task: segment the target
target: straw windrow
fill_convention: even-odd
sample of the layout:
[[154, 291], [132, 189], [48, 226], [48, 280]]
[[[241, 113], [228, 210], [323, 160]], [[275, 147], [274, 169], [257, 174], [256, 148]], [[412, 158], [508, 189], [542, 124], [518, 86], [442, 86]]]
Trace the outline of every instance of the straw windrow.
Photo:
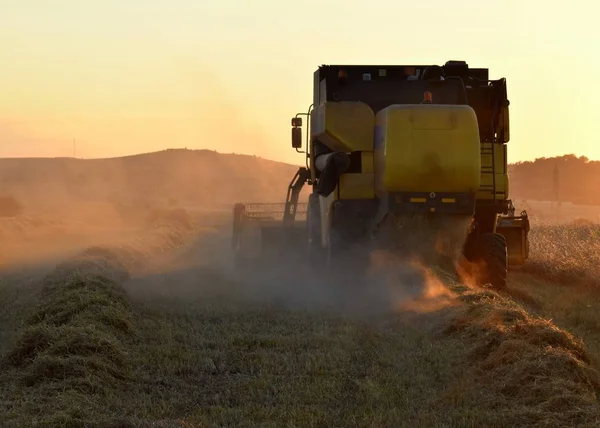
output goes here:
[[[13, 402], [20, 402], [23, 407], [2, 409], [8, 420], [19, 420], [22, 411], [39, 416], [41, 425], [60, 425], [60, 419], [78, 425], [101, 406], [102, 399], [118, 390], [126, 391], [127, 385], [131, 380], [131, 365], [128, 352], [128, 342], [135, 338], [129, 297], [120, 283], [128, 278], [132, 270], [143, 267], [147, 259], [167, 250], [180, 246], [183, 242], [182, 230], [186, 233], [192, 226], [164, 215], [152, 222], [145, 243], [127, 244], [115, 247], [93, 247], [60, 264], [42, 280], [39, 303], [27, 318], [16, 345], [2, 357], [3, 368], [13, 382]], [[151, 246], [159, 240], [161, 246]], [[143, 247], [154, 248], [151, 252]]]

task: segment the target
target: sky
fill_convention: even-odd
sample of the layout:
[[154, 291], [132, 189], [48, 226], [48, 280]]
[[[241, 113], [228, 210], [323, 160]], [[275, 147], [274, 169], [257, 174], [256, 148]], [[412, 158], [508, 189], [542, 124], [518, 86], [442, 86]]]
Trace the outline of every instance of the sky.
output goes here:
[[109, 157], [174, 148], [204, 149], [249, 154], [301, 165], [304, 157], [291, 148], [290, 117], [307, 110], [312, 101], [312, 73], [321, 64], [380, 64], [443, 63], [451, 59], [467, 61], [471, 67], [489, 67], [491, 78], [506, 77], [511, 105], [511, 139], [508, 150], [510, 162], [572, 153], [600, 160], [600, 31], [596, 17], [600, 7], [592, 1], [546, 2], [535, 0], [474, 1], [470, 0], [413, 2], [385, 0], [374, 2], [347, 0], [245, 0], [141, 0], [92, 2], [88, 0], [0, 0], [0, 157], [45, 156]]

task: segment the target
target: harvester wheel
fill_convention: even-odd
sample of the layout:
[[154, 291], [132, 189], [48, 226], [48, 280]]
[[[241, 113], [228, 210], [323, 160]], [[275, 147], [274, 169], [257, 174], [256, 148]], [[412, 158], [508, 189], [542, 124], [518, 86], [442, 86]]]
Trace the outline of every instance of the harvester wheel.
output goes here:
[[482, 264], [482, 269], [479, 280], [482, 284], [490, 284], [496, 290], [502, 290], [506, 288], [507, 282], [507, 277], [508, 261], [506, 240], [503, 235], [496, 233], [483, 233], [477, 237], [477, 246], [476, 261]]

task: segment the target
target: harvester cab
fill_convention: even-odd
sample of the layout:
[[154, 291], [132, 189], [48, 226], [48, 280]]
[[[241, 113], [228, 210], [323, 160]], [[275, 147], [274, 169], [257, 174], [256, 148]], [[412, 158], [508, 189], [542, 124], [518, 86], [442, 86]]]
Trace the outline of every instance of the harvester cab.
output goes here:
[[[528, 257], [527, 236], [529, 225], [527, 217], [510, 215], [511, 202], [508, 195], [507, 146], [509, 139], [509, 105], [505, 78], [490, 81], [487, 68], [471, 68], [463, 61], [449, 61], [444, 65], [322, 65], [314, 73], [313, 102], [306, 113], [299, 113], [292, 120], [292, 147], [306, 156], [306, 162], [289, 185], [286, 201], [280, 212], [280, 218], [265, 218], [256, 204], [237, 204], [234, 210], [233, 245], [237, 260], [252, 264], [257, 262], [269, 253], [279, 256], [286, 253], [282, 248], [297, 248], [310, 264], [333, 266], [344, 257], [350, 247], [365, 246], [379, 237], [398, 242], [412, 235], [409, 227], [390, 239], [390, 230], [383, 226], [398, 218], [421, 218], [429, 221], [463, 219], [468, 225], [461, 250], [463, 259], [478, 267], [478, 281], [500, 289], [505, 287], [509, 262], [521, 263]], [[300, 210], [299, 195], [305, 183], [313, 187], [304, 210]], [[302, 116], [307, 118], [306, 140], [302, 136]], [[512, 239], [519, 234], [521, 240]]]

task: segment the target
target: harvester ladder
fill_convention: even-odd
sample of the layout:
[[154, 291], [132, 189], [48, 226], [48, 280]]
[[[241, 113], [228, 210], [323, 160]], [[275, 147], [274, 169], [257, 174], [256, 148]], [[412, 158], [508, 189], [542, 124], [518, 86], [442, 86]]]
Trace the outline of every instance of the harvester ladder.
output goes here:
[[[481, 143], [480, 150], [481, 157], [482, 161], [481, 170], [482, 175], [491, 174], [492, 178], [492, 184], [481, 184], [481, 189], [491, 191], [493, 197], [493, 201], [496, 202], [496, 184], [495, 161], [495, 147], [493, 142], [488, 143]], [[482, 160], [488, 157], [485, 155], [491, 155], [491, 164], [485, 164]], [[485, 146], [489, 143], [489, 148]]]
[[283, 217], [283, 223], [284, 227], [289, 227], [293, 226], [295, 220], [300, 192], [304, 185], [310, 178], [310, 173], [308, 169], [304, 167], [300, 167], [289, 184], [286, 197], [286, 202]]
[[[500, 135], [498, 132], [498, 126], [500, 113], [502, 108], [500, 100], [505, 99], [508, 106], [508, 102], [505, 97], [504, 98], [496, 96], [493, 106], [493, 110], [491, 119], [491, 124], [492, 134], [487, 142], [481, 145], [481, 155], [491, 155], [491, 166], [485, 166], [482, 163], [482, 174], [491, 173], [492, 175], [492, 180], [491, 189], [494, 204], [496, 201], [497, 195], [495, 163], [495, 150], [497, 146], [501, 146]], [[501, 81], [505, 91], [506, 87], [506, 79], [502, 78]], [[486, 143], [491, 147], [488, 150], [485, 146]], [[486, 186], [481, 187], [490, 189], [490, 184]]]

